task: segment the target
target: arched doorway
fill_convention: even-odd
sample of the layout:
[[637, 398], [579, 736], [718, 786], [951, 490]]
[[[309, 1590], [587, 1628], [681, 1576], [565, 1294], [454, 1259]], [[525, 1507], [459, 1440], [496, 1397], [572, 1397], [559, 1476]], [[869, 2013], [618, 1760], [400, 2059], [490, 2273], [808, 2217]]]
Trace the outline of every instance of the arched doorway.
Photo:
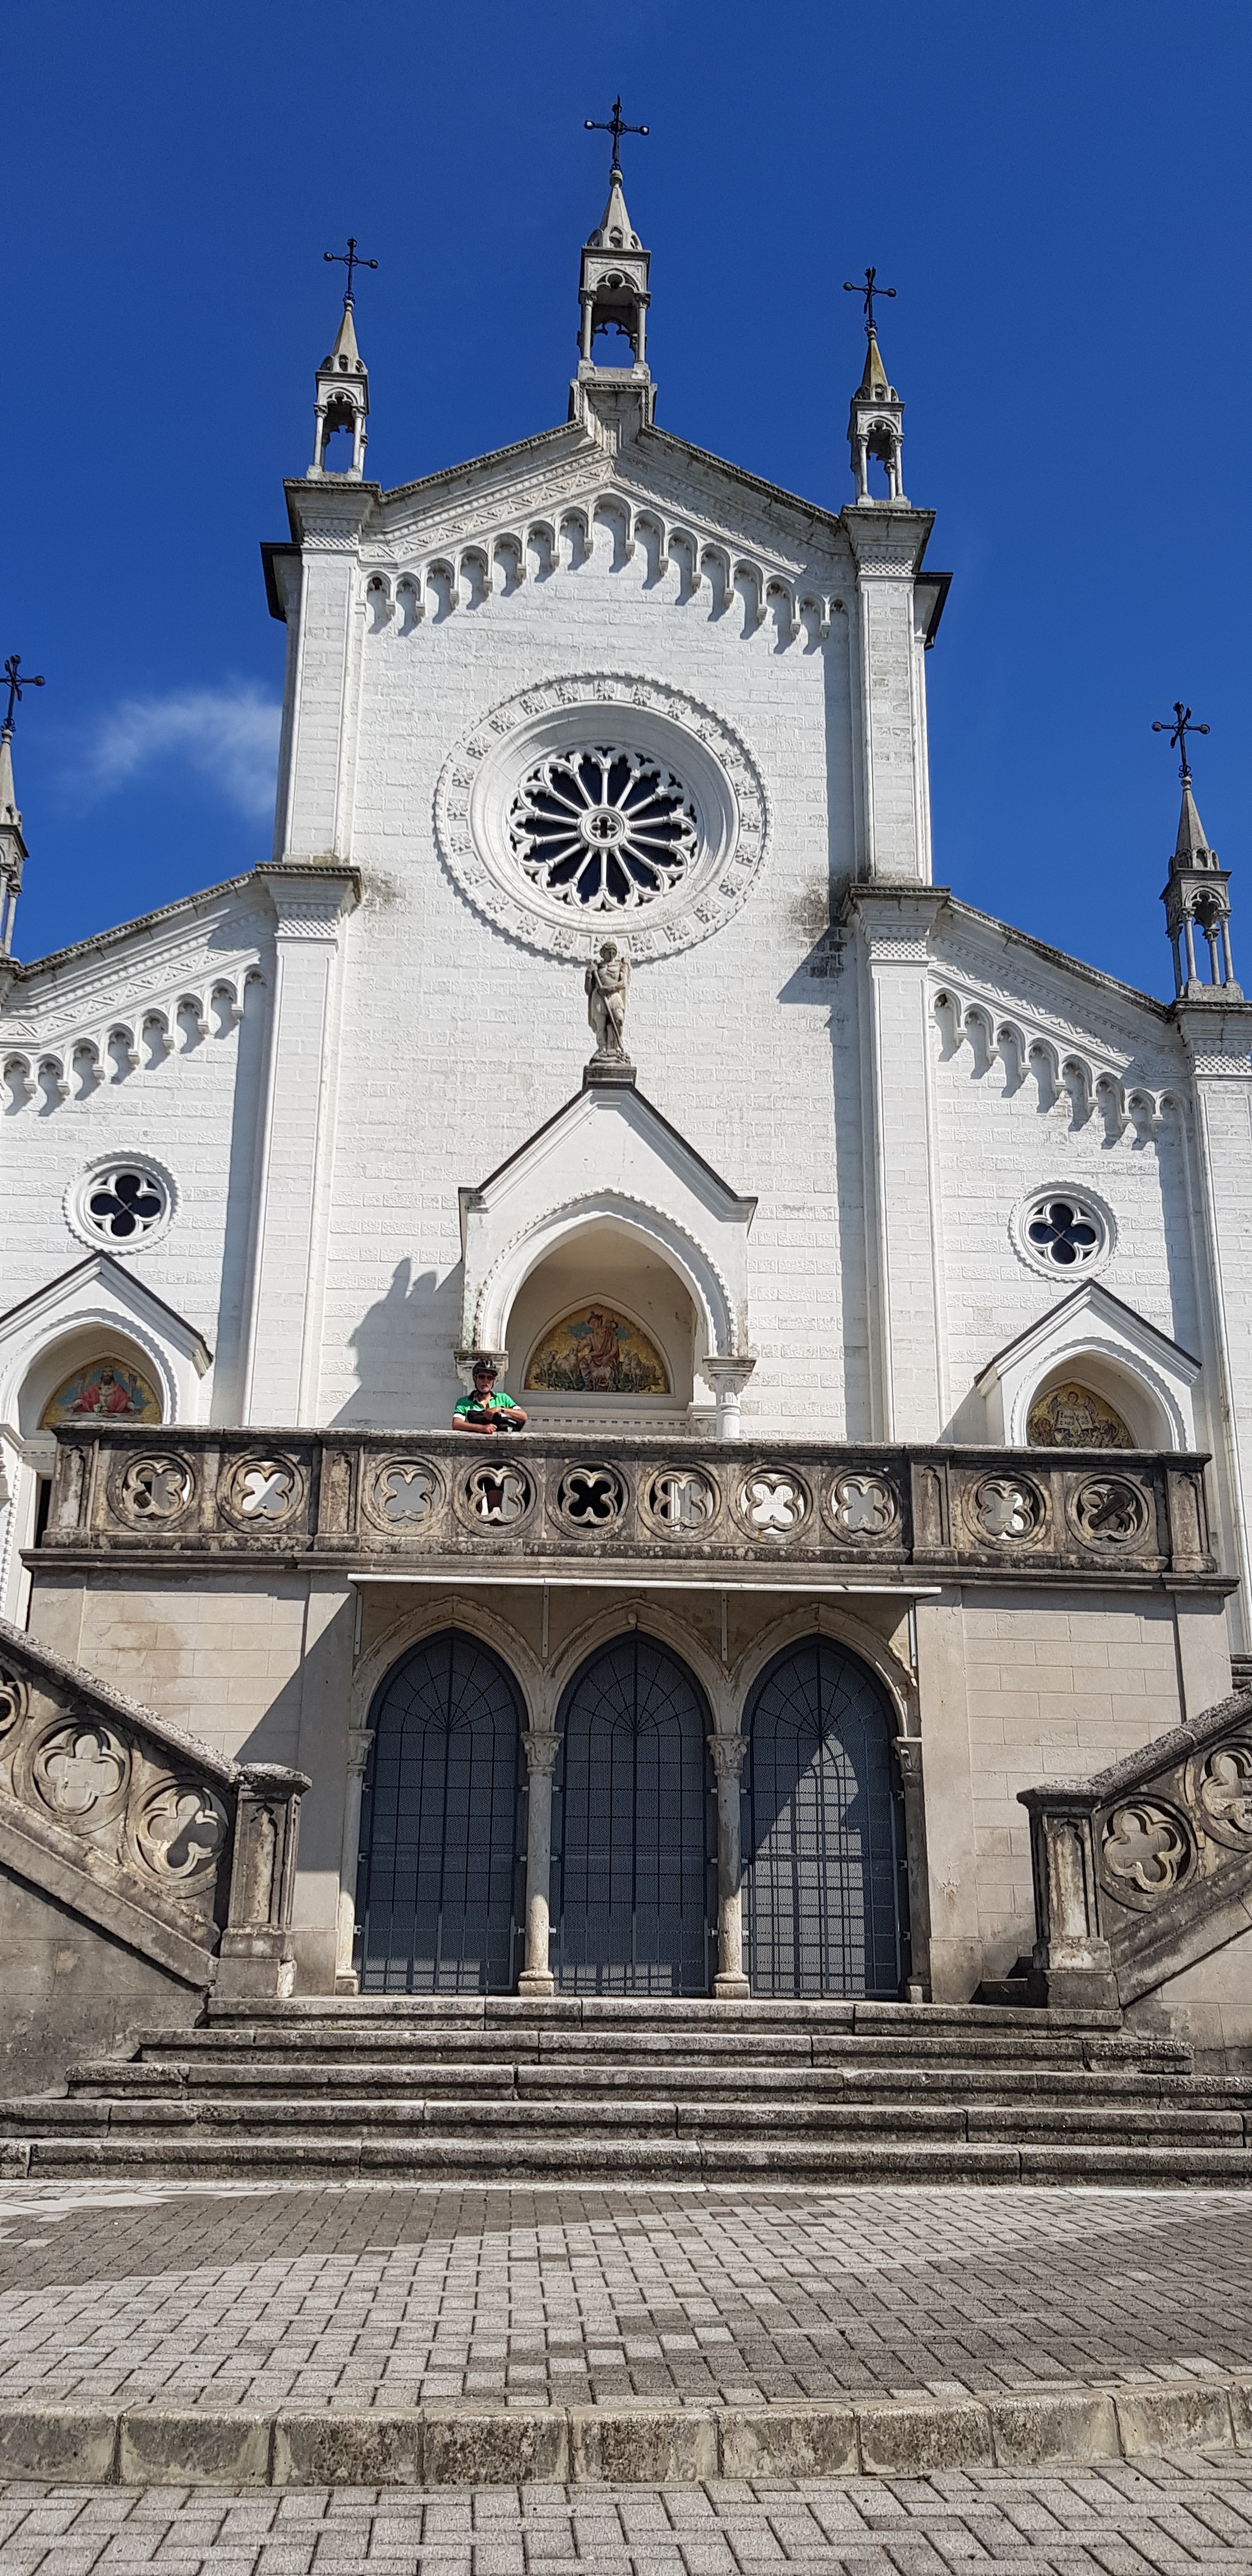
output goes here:
[[747, 1707], [743, 1829], [746, 1963], [754, 1994], [898, 1997], [907, 1972], [907, 1891], [901, 1804], [893, 1775], [889, 1710], [869, 1670], [828, 1639], [816, 1636], [780, 1654], [759, 1678]]
[[362, 1795], [362, 1828], [357, 1903], [359, 1984], [361, 1993], [507, 1992], [515, 1983], [519, 1893], [519, 1739], [523, 1716], [517, 1686], [497, 1655], [462, 1632], [448, 1630], [423, 1641], [394, 1669], [377, 1694], [370, 1721], [375, 1731]]
[[555, 1784], [552, 1965], [559, 1991], [680, 1995], [709, 1992], [716, 1911], [715, 1840], [706, 1739], [712, 1726], [703, 1694], [683, 1663], [658, 1642], [634, 1630], [593, 1654], [565, 1693], [558, 1721], [562, 1747]]

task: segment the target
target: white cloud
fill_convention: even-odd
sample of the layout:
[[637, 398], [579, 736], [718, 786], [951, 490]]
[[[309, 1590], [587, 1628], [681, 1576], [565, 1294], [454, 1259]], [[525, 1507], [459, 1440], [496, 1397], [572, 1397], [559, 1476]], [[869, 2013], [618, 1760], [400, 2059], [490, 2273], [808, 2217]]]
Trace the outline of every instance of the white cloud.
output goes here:
[[125, 700], [99, 723], [88, 756], [84, 785], [97, 795], [110, 792], [159, 761], [182, 759], [249, 820], [266, 820], [272, 815], [281, 709], [253, 684], [242, 683]]

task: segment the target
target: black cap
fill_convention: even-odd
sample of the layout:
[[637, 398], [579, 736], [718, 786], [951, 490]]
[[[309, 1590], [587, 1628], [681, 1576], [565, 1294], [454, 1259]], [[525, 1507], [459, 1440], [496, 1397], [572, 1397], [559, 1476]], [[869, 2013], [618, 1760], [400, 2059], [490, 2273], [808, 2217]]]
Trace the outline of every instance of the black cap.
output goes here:
[[481, 1354], [475, 1357], [472, 1364], [471, 1375], [476, 1376], [481, 1373], [488, 1373], [494, 1377], [499, 1373], [497, 1363], [489, 1356]]

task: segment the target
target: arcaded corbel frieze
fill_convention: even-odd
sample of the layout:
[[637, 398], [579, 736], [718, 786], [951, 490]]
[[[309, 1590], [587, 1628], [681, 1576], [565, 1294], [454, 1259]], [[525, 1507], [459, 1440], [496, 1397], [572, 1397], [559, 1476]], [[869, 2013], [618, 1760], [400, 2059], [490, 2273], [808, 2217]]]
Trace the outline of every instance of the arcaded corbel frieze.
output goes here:
[[129, 1000], [122, 1010], [92, 1021], [51, 1024], [50, 1033], [40, 1036], [27, 1024], [20, 1034], [15, 1030], [0, 1052], [0, 1076], [11, 1113], [38, 1099], [48, 1113], [70, 1100], [85, 1100], [104, 1084], [117, 1084], [160, 1068], [168, 1058], [189, 1055], [205, 1041], [231, 1035], [265, 982], [259, 963], [236, 966], [202, 981], [204, 960], [200, 958], [201, 980], [183, 979]]
[[1139, 1145], [1158, 1134], [1167, 1115], [1180, 1109], [1183, 1095], [1178, 1080], [1153, 1086], [1136, 1076], [1128, 1062], [1074, 1047], [1055, 1026], [1043, 1026], [1021, 1013], [1009, 1015], [991, 995], [965, 990], [949, 975], [935, 975], [932, 1006], [943, 1058], [950, 1058], [969, 1045], [976, 1079], [985, 1079], [998, 1063], [1003, 1069], [1003, 1095], [1012, 1097], [1033, 1079], [1041, 1113], [1059, 1112], [1066, 1124], [1076, 1131], [1098, 1118], [1110, 1147], [1124, 1141]]
[[[362, 550], [362, 595], [367, 637], [408, 636], [432, 617], [441, 621], [458, 609], [495, 611], [530, 582], [548, 580], [556, 570], [575, 573], [591, 562], [617, 576], [643, 558], [645, 594], [663, 606], [689, 608], [695, 601], [715, 620], [739, 603], [744, 637], [751, 638], [774, 616], [777, 650], [796, 643], [808, 650], [827, 639], [833, 617], [846, 612], [852, 572], [780, 557], [773, 549], [744, 551], [743, 532], [693, 514], [688, 494], [674, 514], [614, 483], [550, 492], [531, 490], [526, 510], [502, 525], [452, 520], [427, 531], [421, 547], [375, 542]], [[597, 530], [612, 538], [610, 555], [596, 545]]]

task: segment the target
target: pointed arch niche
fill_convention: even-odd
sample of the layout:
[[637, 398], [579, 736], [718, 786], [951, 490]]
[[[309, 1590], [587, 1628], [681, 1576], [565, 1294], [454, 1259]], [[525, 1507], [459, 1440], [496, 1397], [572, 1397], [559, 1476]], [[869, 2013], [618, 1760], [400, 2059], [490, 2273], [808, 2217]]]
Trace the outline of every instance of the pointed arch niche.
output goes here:
[[[507, 1357], [514, 1392], [540, 1374], [523, 1399], [532, 1420], [546, 1428], [714, 1429], [729, 1437], [737, 1424], [739, 1393], [753, 1366], [747, 1343], [747, 1235], [757, 1203], [735, 1193], [625, 1077], [588, 1086], [476, 1189], [461, 1193], [466, 1292], [458, 1363], [464, 1371], [475, 1349]], [[586, 1350], [590, 1366], [552, 1367], [553, 1350]]]

